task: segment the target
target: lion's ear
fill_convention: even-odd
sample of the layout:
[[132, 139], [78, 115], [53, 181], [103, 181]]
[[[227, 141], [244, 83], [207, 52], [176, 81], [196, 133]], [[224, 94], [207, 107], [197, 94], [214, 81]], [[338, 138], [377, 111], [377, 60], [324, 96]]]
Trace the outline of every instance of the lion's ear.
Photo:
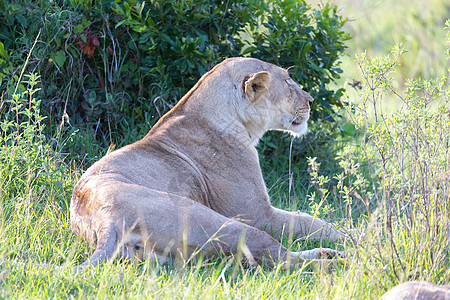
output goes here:
[[267, 72], [263, 71], [257, 73], [246, 75], [243, 80], [243, 86], [245, 93], [250, 101], [251, 102], [256, 102], [260, 97], [263, 93], [267, 91], [271, 81], [271, 75]]

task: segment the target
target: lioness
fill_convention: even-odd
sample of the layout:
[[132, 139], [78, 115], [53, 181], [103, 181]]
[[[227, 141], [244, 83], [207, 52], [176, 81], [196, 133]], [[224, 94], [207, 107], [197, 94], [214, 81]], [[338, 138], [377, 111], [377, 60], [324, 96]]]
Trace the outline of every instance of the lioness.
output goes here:
[[271, 206], [261, 171], [255, 146], [267, 130], [282, 130], [298, 136], [306, 133], [312, 97], [301, 89], [289, 76], [285, 69], [256, 59], [246, 58], [232, 58], [224, 61], [203, 76], [199, 81], [179, 102], [175, 107], [162, 117], [144, 138], [107, 155], [90, 167], [75, 186], [70, 206], [70, 218], [73, 230], [96, 248], [91, 258], [80, 266], [96, 265], [110, 258], [118, 248], [119, 256], [132, 259], [156, 259], [162, 263], [169, 257], [180, 257], [185, 260], [200, 249], [204, 257], [214, 257], [220, 253], [233, 254], [242, 251], [250, 261], [258, 263], [265, 261], [272, 266], [278, 261], [302, 262], [306, 259], [318, 258], [322, 252], [335, 253], [330, 249], [317, 249], [300, 252], [290, 252], [264, 230], [270, 231], [276, 238], [291, 228], [295, 236], [302, 237], [308, 235], [313, 239], [327, 238], [333, 240], [344, 236], [324, 221], [304, 213], [285, 211]]

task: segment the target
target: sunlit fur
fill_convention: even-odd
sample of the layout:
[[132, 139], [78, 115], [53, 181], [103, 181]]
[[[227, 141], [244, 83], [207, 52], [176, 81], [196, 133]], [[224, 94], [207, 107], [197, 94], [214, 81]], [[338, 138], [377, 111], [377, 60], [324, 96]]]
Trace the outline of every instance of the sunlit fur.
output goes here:
[[[215, 257], [220, 253], [231, 254], [244, 253], [250, 262], [261, 263], [265, 261], [273, 267], [277, 260], [292, 264], [301, 263], [306, 259], [319, 258], [322, 252], [337, 253], [330, 249], [318, 249], [300, 252], [291, 252], [272, 237], [281, 239], [289, 227], [295, 237], [303, 237], [309, 235], [309, 239], [320, 239], [326, 237], [331, 240], [343, 237], [343, 234], [324, 221], [305, 213], [285, 211], [272, 206], [263, 178], [255, 145], [267, 130], [283, 130], [297, 136], [306, 133], [311, 97], [290, 79], [286, 70], [260, 60], [247, 58], [234, 58], [226, 60], [204, 75], [173, 109], [163, 116], [143, 139], [108, 154], [89, 168], [82, 176], [74, 188], [70, 208], [70, 218], [73, 231], [97, 248], [90, 260], [82, 264], [80, 268], [101, 263], [116, 253], [124, 259], [146, 259], [164, 261], [170, 256], [185, 260], [201, 250], [204, 258]], [[271, 235], [261, 230], [270, 230]]]

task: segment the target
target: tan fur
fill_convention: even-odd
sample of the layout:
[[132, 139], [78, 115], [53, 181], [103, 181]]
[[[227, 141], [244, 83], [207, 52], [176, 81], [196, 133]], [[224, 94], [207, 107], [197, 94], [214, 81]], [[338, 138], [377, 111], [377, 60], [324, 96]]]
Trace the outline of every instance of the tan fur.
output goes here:
[[71, 223], [74, 231], [92, 245], [96, 245], [96, 250], [90, 260], [80, 266], [95, 265], [111, 257], [118, 247], [120, 256], [130, 258], [166, 260], [169, 256], [187, 259], [200, 249], [204, 257], [214, 257], [220, 253], [235, 254], [241, 251], [252, 261], [259, 263], [265, 261], [271, 266], [277, 261], [301, 262], [305, 259], [319, 258], [322, 253], [335, 253], [329, 249], [318, 249], [303, 252], [290, 252], [263, 230], [270, 232], [277, 239], [291, 228], [296, 237], [309, 236], [314, 239], [327, 238], [331, 240], [343, 237], [342, 233], [323, 221], [303, 213], [285, 211], [271, 206], [262, 175], [255, 146], [266, 130], [279, 130], [288, 131], [296, 136], [306, 133], [312, 97], [302, 90], [288, 75], [287, 71], [274, 65], [250, 58], [233, 58], [224, 61], [202, 77], [171, 111], [164, 115], [143, 139], [107, 155], [90, 167], [75, 186], [70, 208]]
[[409, 282], [402, 283], [392, 288], [381, 297], [380, 300], [446, 300], [450, 299], [450, 285], [436, 285], [428, 282], [420, 281], [411, 281]]

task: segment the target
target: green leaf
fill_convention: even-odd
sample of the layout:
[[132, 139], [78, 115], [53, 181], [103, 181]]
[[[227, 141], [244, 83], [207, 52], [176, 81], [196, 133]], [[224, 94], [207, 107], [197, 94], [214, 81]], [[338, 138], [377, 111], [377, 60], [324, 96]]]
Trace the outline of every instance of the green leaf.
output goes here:
[[28, 22], [26, 18], [21, 14], [17, 14], [16, 17], [17, 21], [21, 24], [21, 26], [25, 28], [26, 27], [27, 27]]
[[350, 136], [354, 136], [355, 134], [356, 129], [354, 124], [350, 123], [345, 123], [341, 128], [342, 132], [346, 135]]
[[79, 34], [83, 32], [83, 26], [84, 25], [80, 24], [76, 26], [75, 26], [73, 30], [73, 31], [75, 34]]
[[303, 52], [304, 54], [308, 53], [308, 52], [312, 46], [311, 42], [308, 42], [304, 47]]
[[313, 62], [309, 62], [309, 66], [315, 70], [319, 72], [325, 73], [327, 71], [323, 68], [318, 66]]
[[57, 67], [62, 67], [64, 64], [66, 60], [66, 55], [64, 51], [62, 50], [60, 50], [56, 52], [53, 58], [56, 63], [59, 66]]
[[145, 4], [145, 0], [140, 6], [137, 4], [136, 4], [138, 11], [139, 17], [142, 18], [142, 12], [144, 8]]
[[5, 48], [3, 43], [0, 40], [0, 57], [5, 58], [6, 60], [7, 56], [7, 52]]

